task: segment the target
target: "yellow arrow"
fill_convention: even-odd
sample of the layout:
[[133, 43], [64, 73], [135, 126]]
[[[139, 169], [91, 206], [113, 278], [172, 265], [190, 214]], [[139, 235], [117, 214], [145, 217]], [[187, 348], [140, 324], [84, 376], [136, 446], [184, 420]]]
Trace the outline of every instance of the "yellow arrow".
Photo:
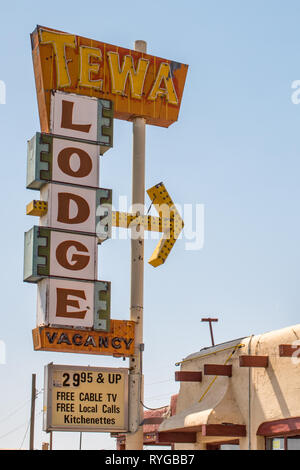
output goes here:
[[183, 221], [172, 200], [163, 183], [160, 183], [147, 190], [147, 192], [154, 206], [159, 214], [159, 217], [156, 217], [144, 215], [138, 215], [119, 212], [112, 212], [112, 226], [128, 228], [134, 225], [142, 225], [146, 231], [147, 230], [162, 232], [164, 233], [149, 260], [149, 264], [156, 267], [164, 263], [179, 236], [184, 225]]
[[[143, 226], [145, 230], [151, 231], [162, 232], [163, 234], [152, 255], [148, 262], [155, 267], [159, 266], [164, 263], [179, 236], [184, 225], [183, 221], [172, 200], [163, 183], [160, 183], [147, 190], [149, 196], [160, 217], [144, 215], [131, 214], [120, 212], [112, 212], [112, 226], [128, 228], [133, 227], [133, 225], [139, 225]], [[35, 200], [27, 205], [26, 210], [27, 215], [32, 215], [41, 217], [47, 213], [48, 207], [47, 201], [41, 201]]]
[[147, 192], [154, 206], [159, 214], [160, 219], [162, 219], [162, 223], [166, 222], [168, 226], [164, 231], [163, 235], [155, 249], [149, 261], [152, 266], [156, 267], [164, 263], [179, 236], [184, 226], [183, 221], [172, 200], [163, 183], [160, 183], [147, 190]]

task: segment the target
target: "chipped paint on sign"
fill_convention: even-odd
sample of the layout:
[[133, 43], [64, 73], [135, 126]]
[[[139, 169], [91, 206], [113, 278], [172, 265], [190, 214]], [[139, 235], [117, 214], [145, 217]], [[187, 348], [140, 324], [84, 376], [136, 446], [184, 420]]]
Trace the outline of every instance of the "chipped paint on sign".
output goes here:
[[108, 332], [100, 331], [64, 328], [37, 327], [32, 331], [34, 350], [52, 351], [60, 352], [81, 353], [116, 356], [120, 357], [124, 356], [128, 357], [134, 354], [134, 343], [135, 335], [134, 330], [135, 326], [135, 322], [122, 320], [110, 320], [110, 329]]
[[114, 101], [114, 118], [131, 121], [136, 116], [144, 117], [147, 123], [164, 127], [168, 126], [177, 121], [188, 68], [187, 65], [82, 37], [43, 27], [37, 26], [31, 37], [34, 68], [42, 132], [50, 133], [50, 111], [51, 91], [56, 90], [102, 99]]

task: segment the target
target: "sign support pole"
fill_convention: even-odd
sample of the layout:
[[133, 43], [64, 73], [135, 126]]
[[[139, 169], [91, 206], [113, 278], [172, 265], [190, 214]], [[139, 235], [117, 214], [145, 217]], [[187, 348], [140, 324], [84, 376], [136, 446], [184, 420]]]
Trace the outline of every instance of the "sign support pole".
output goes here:
[[32, 382], [31, 401], [31, 409], [30, 428], [29, 451], [30, 450], [34, 450], [34, 435], [35, 415], [35, 409], [36, 389], [36, 374], [32, 374]]
[[[129, 388], [129, 432], [126, 436], [126, 449], [131, 450], [143, 450], [143, 427], [141, 424], [143, 420], [143, 381], [142, 362], [143, 340], [143, 311], [144, 265], [144, 249], [143, 226], [134, 227], [135, 234], [131, 238], [131, 287], [130, 320], [135, 321], [135, 354], [130, 359]], [[146, 119], [136, 116], [133, 120], [133, 148], [132, 171], [132, 201], [133, 209], [140, 205], [142, 211], [145, 200], [145, 147]], [[145, 41], [135, 41], [135, 50], [146, 53], [147, 45]]]

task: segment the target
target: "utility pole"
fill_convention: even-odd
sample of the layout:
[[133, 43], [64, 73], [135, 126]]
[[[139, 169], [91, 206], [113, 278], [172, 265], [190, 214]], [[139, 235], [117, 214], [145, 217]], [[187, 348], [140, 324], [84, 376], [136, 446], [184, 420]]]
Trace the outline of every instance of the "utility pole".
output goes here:
[[29, 450], [34, 450], [34, 434], [35, 414], [35, 410], [36, 390], [36, 374], [32, 374], [32, 382], [31, 401], [31, 409], [30, 428], [30, 435], [29, 446]]
[[214, 340], [212, 324], [212, 322], [218, 322], [218, 319], [216, 318], [212, 318], [208, 317], [210, 318], [202, 318], [201, 321], [204, 322], [209, 322], [210, 333], [211, 337], [212, 346], [214, 346], [215, 345]]
[[[143, 340], [143, 302], [144, 280], [144, 230], [141, 225], [134, 227], [135, 235], [131, 234], [131, 287], [130, 310], [130, 320], [135, 321], [135, 351], [134, 356], [130, 358], [129, 385], [129, 432], [126, 436], [126, 450], [143, 450], [143, 427], [141, 423], [143, 420], [143, 381], [142, 362]], [[135, 211], [138, 207], [143, 209], [145, 200], [145, 145], [146, 123], [145, 119], [141, 117], [135, 117], [133, 120], [133, 147], [132, 170], [132, 206]], [[135, 50], [146, 54], [147, 46], [146, 41], [135, 41]]]

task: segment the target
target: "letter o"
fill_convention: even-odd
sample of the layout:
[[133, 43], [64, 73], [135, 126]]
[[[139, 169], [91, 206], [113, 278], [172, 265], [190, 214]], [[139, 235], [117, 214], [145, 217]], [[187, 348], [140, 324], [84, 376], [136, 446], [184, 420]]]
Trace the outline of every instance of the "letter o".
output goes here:
[[[61, 171], [68, 175], [72, 177], [81, 178], [85, 177], [89, 175], [92, 169], [92, 161], [88, 153], [81, 149], [73, 147], [67, 147], [60, 151], [57, 162], [59, 167]], [[77, 171], [72, 170], [70, 163], [70, 159], [73, 154], [77, 154], [80, 160], [80, 165]]]

